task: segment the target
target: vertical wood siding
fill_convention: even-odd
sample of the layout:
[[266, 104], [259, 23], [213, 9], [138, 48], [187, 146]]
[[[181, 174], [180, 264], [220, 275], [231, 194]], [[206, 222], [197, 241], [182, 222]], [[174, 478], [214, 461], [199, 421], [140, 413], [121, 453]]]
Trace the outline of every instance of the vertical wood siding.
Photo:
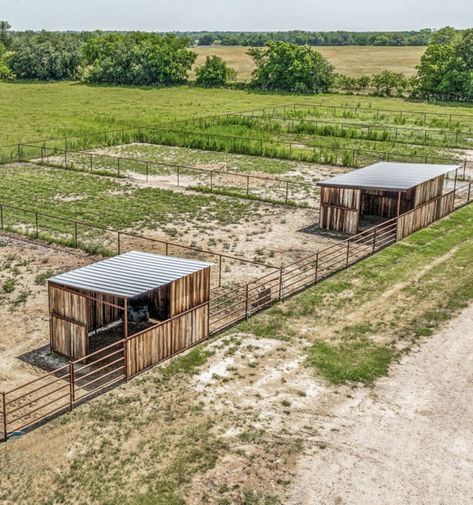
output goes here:
[[88, 352], [88, 344], [87, 340], [88, 330], [88, 308], [87, 301], [84, 297], [68, 292], [49, 284], [48, 288], [50, 308], [51, 342], [52, 350], [61, 354], [75, 358], [83, 358]]
[[414, 207], [417, 207], [434, 199], [442, 195], [443, 191], [445, 176], [441, 176], [434, 179], [421, 184], [416, 187], [415, 202]]
[[400, 240], [410, 234], [427, 226], [437, 220], [451, 213], [454, 209], [454, 192], [450, 192], [430, 203], [425, 204], [411, 212], [400, 217], [398, 221], [397, 234], [397, 240]]
[[127, 342], [128, 377], [130, 377], [190, 347], [207, 338], [209, 333], [208, 320], [208, 313], [209, 309], [208, 304], [151, 328], [131, 337]]

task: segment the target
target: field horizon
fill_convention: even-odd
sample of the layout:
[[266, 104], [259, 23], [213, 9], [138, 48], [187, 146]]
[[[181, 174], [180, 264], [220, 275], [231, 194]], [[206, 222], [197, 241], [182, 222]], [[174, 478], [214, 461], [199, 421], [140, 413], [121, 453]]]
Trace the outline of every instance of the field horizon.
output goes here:
[[[359, 77], [363, 75], [373, 75], [387, 70], [411, 76], [415, 74], [415, 69], [426, 49], [424, 46], [313, 46], [334, 65], [336, 72], [353, 77]], [[224, 59], [229, 66], [238, 72], [237, 81], [247, 81], [255, 67], [252, 59], [247, 53], [249, 47], [235, 46], [215, 46], [198, 46], [192, 49], [198, 56], [193, 70], [204, 63], [207, 56], [216, 55]]]

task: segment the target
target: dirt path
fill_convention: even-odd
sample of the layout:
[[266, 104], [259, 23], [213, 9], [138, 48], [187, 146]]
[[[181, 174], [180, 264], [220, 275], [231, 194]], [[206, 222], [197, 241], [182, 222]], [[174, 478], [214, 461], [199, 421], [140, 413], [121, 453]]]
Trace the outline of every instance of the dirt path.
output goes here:
[[352, 391], [344, 402], [334, 400], [332, 409], [322, 417], [314, 415], [313, 422], [319, 424], [321, 434], [309, 444], [304, 456], [299, 460], [296, 470], [289, 505], [343, 504], [358, 505], [436, 505], [464, 505], [473, 503], [473, 404], [470, 399], [473, 382], [473, 305], [442, 331], [432, 337], [393, 367], [390, 376], [379, 381], [373, 390], [361, 389]]

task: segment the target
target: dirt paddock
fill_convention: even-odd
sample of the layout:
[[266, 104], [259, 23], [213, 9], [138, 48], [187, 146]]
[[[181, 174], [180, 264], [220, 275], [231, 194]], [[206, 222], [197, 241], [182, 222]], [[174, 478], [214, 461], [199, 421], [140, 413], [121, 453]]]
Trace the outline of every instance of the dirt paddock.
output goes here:
[[80, 251], [76, 251], [56, 246], [50, 246], [0, 233], [0, 319], [1, 323], [0, 342], [0, 390], [5, 391], [43, 375], [44, 369], [48, 365], [52, 368], [62, 366], [63, 362], [49, 354], [49, 335], [48, 302], [46, 279], [55, 274], [91, 263], [96, 259]]

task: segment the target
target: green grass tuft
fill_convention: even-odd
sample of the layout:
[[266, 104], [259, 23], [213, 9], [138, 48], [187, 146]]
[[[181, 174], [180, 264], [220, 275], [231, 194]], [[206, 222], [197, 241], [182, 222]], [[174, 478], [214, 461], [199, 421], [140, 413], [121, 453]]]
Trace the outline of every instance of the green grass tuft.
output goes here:
[[337, 345], [332, 345], [326, 342], [318, 342], [311, 346], [307, 360], [308, 364], [316, 369], [317, 372], [334, 384], [340, 384], [346, 382], [360, 382], [366, 384], [371, 384], [375, 380], [388, 372], [389, 366], [394, 356], [393, 351], [386, 347], [364, 340], [362, 341], [341, 343]]

